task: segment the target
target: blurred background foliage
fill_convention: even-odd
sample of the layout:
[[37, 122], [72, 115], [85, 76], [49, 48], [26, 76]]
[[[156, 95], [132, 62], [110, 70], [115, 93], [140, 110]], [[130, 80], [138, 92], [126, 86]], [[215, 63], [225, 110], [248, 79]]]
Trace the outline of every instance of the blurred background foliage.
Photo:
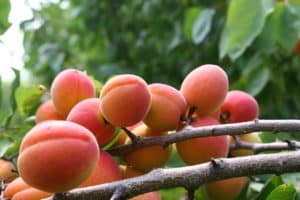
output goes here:
[[[32, 83], [45, 85], [48, 89], [56, 74], [66, 68], [75, 68], [83, 70], [100, 82], [104, 82], [113, 75], [123, 73], [133, 73], [142, 76], [148, 83], [159, 82], [167, 83], [178, 88], [188, 72], [200, 65], [207, 64], [216, 64], [222, 66], [227, 73], [230, 80], [230, 89], [238, 89], [246, 91], [253, 95], [258, 100], [260, 107], [260, 118], [296, 119], [300, 117], [300, 41], [300, 0], [281, 1], [277, 0], [149, 0], [91, 0], [87, 1], [71, 0], [58, 0], [54, 2], [43, 3], [41, 9], [33, 9], [33, 18], [22, 23], [21, 28], [25, 34], [24, 40], [25, 54], [25, 67], [31, 74]], [[20, 74], [19, 70], [14, 70], [15, 78], [10, 86], [0, 80], [0, 106], [0, 157], [16, 160], [20, 142], [25, 133], [35, 124], [32, 116], [41, 99], [47, 92], [46, 88], [37, 85], [25, 86], [20, 86]], [[246, 199], [250, 194], [251, 199], [266, 199], [271, 191], [285, 182], [298, 184], [300, 175], [293, 174], [280, 177], [261, 177], [264, 181], [268, 180], [266, 184], [252, 182], [248, 190], [241, 194], [240, 199]], [[8, 17], [10, 5], [8, 0], [0, 0], [0, 35], [9, 27]], [[299, 139], [299, 136], [284, 133], [275, 135], [268, 133], [262, 133], [263, 142], [273, 141], [277, 138], [284, 139]], [[167, 199], [174, 199], [185, 194], [185, 190], [180, 188], [176, 190], [165, 190], [160, 193]], [[175, 153], [169, 162], [167, 167], [182, 166], [183, 164]], [[200, 189], [197, 193], [197, 199], [205, 199]]]

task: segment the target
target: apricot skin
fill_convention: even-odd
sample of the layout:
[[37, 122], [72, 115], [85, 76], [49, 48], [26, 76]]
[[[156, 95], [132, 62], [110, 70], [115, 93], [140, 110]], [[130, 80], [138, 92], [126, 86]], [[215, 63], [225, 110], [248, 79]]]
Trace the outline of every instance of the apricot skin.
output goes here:
[[68, 69], [59, 73], [55, 78], [52, 83], [50, 93], [51, 93], [51, 97], [55, 106], [65, 119], [73, 106], [84, 99], [88, 98], [92, 98], [96, 96], [96, 90], [94, 85], [91, 79], [84, 73], [78, 70], [74, 69]]
[[229, 86], [227, 74], [225, 72], [222, 68], [216, 65], [207, 64], [199, 67], [190, 72], [185, 78], [182, 83], [180, 90], [186, 100], [189, 107], [195, 107], [197, 113], [199, 117], [203, 117], [208, 115], [215, 111], [220, 107], [222, 103], [225, 98]]
[[104, 151], [100, 151], [100, 155], [99, 158], [100, 158], [96, 167], [96, 168], [87, 180], [82, 183], [79, 187], [85, 187], [95, 185], [117, 181], [122, 179], [121, 174], [119, 167], [116, 162], [110, 154]]
[[138, 170], [137, 170], [130, 166], [125, 165], [121, 165], [119, 166], [122, 177], [122, 179], [126, 179], [135, 177], [143, 175], [144, 173]]
[[236, 90], [232, 90], [234, 91], [229, 91], [221, 107], [221, 122], [226, 123], [235, 123], [240, 122], [249, 121], [253, 120], [257, 118], [259, 113], [259, 107], [257, 102], [254, 97], [253, 97], [249, 94], [245, 92]]
[[149, 193], [142, 194], [134, 197], [129, 200], [161, 200], [161, 198], [158, 192], [147, 192]]
[[243, 188], [247, 185], [248, 181], [248, 177], [236, 177], [234, 178], [226, 179], [209, 183], [205, 185], [205, 188], [208, 196], [210, 200], [234, 200], [239, 195]]
[[82, 101], [73, 107], [69, 114], [66, 121], [70, 121], [81, 125], [90, 130], [95, 136], [97, 140], [99, 145], [101, 146], [105, 144], [111, 140], [114, 134], [115, 128], [111, 125], [107, 123], [104, 122], [104, 119], [100, 111], [100, 100], [97, 98], [90, 98]]
[[50, 120], [64, 120], [64, 118], [57, 110], [52, 100], [48, 100], [40, 105], [37, 110], [35, 115], [36, 119], [36, 123], [39, 123], [43, 121]]
[[10, 183], [8, 185], [4, 191], [4, 197], [8, 198], [12, 198], [15, 194], [23, 190], [30, 188], [30, 186], [26, 183], [25, 183], [21, 177], [19, 177], [17, 178]]
[[52, 193], [44, 192], [46, 191], [39, 190], [35, 188], [30, 188], [23, 190], [15, 194], [12, 198], [12, 200], [40, 200], [44, 198], [48, 197], [52, 195]]
[[[186, 140], [181, 142], [177, 142], [176, 145], [177, 151], [179, 155], [186, 164], [191, 165], [207, 162], [211, 160], [211, 158], [227, 157], [229, 149], [229, 143], [228, 139], [226, 135], [222, 136], [204, 137]], [[205, 117], [207, 118], [202, 118], [190, 124], [194, 127], [199, 127], [211, 125], [215, 125], [219, 124], [217, 120], [209, 117]]]
[[[252, 143], [262, 143], [262, 142], [257, 132], [253, 132], [253, 133], [244, 134], [240, 135], [239, 136], [242, 141], [244, 141]], [[253, 155], [253, 151], [250, 149], [237, 149], [239, 150], [235, 150], [231, 151], [231, 155], [234, 157], [245, 156], [249, 155]], [[234, 144], [234, 139], [230, 136], [229, 135], [230, 139], [230, 144]]]
[[[169, 147], [163, 148], [164, 147], [158, 145], [154, 145], [154, 146], [145, 147], [135, 150], [132, 151], [128, 153], [124, 156], [124, 160], [127, 164], [128, 165], [142, 172], [148, 172], [153, 169], [161, 167], [166, 163], [170, 156], [172, 151], [172, 145], [167, 146]], [[143, 137], [157, 136], [166, 135], [169, 133], [165, 132], [157, 132], [152, 130], [145, 125], [143, 124], [132, 130], [132, 131], [135, 135]], [[127, 139], [126, 143], [130, 143], [130, 139]]]
[[56, 121], [54, 120], [41, 123], [32, 128], [25, 136], [22, 141], [18, 161], [18, 167], [20, 175], [27, 184], [41, 190], [53, 193], [63, 192], [76, 187], [88, 178], [95, 168], [99, 157], [99, 148], [95, 137], [89, 130], [77, 124], [66, 121]]
[[151, 97], [149, 90], [145, 81], [141, 78], [135, 75], [127, 74], [119, 75], [112, 78], [105, 83], [102, 89], [100, 97], [101, 102], [100, 104], [100, 108], [102, 112], [105, 119], [115, 126], [127, 127], [133, 125], [142, 120], [143, 120], [148, 111], [150, 107]]
[[147, 126], [153, 130], [158, 131], [164, 131], [175, 130], [178, 126], [181, 116], [185, 114], [187, 106], [185, 99], [181, 93], [176, 89], [170, 86], [165, 84], [156, 83], [148, 86], [151, 94], [151, 104], [150, 109], [143, 121]]
[[17, 176], [16, 169], [12, 162], [0, 159], [0, 178], [6, 183], [8, 183], [14, 180]]

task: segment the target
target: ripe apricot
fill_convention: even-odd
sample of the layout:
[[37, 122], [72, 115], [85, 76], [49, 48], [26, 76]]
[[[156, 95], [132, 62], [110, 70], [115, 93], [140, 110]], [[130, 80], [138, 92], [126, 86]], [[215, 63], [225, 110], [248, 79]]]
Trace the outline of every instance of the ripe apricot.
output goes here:
[[50, 91], [53, 102], [59, 113], [65, 118], [66, 118], [72, 107], [82, 100], [88, 98], [92, 98], [96, 96], [96, 90], [94, 85], [91, 79], [84, 73], [78, 70], [74, 69], [68, 69], [61, 72], [56, 76], [51, 85], [51, 89]]
[[43, 121], [50, 120], [64, 120], [64, 117], [59, 113], [54, 105], [52, 100], [48, 100], [40, 105], [37, 110], [35, 115], [36, 119], [36, 123], [39, 123]]
[[[218, 136], [204, 137], [192, 139], [187, 140], [176, 143], [176, 147], [179, 155], [186, 164], [190, 165], [202, 163], [212, 160], [210, 158], [228, 157], [227, 156], [229, 149], [229, 142], [226, 135], [222, 136]], [[197, 120], [191, 124], [194, 127], [199, 127], [219, 124], [217, 120], [209, 117], [205, 117]]]
[[25, 189], [16, 193], [12, 198], [12, 200], [40, 200], [44, 198], [48, 197], [52, 195], [52, 193], [50, 193], [40, 190], [30, 187], [32, 188]]
[[[172, 149], [172, 145], [168, 145], [170, 146], [164, 148], [164, 147], [158, 145], [154, 145], [154, 146], [145, 147], [138, 149], [132, 151], [124, 155], [124, 160], [126, 163], [134, 168], [143, 172], [147, 172], [155, 168], [161, 167], [166, 163], [169, 158], [171, 154]], [[159, 136], [166, 135], [169, 133], [165, 132], [159, 132], [151, 130], [150, 128], [143, 124], [132, 130], [132, 132], [136, 135], [142, 137]], [[127, 139], [126, 143], [130, 143], [130, 139]]]
[[126, 165], [120, 165], [119, 167], [121, 172], [122, 178], [123, 179], [132, 178], [134, 177], [143, 175], [144, 173], [138, 170], [137, 170], [130, 166]]
[[30, 188], [32, 186], [30, 186], [26, 183], [24, 181], [21, 177], [19, 177], [17, 178], [10, 183], [8, 185], [5, 189], [4, 192], [4, 197], [8, 198], [12, 198], [15, 194], [23, 190]]
[[142, 120], [143, 120], [148, 111], [150, 107], [151, 97], [149, 90], [145, 81], [141, 78], [135, 75], [127, 74], [119, 75], [112, 78], [105, 83], [102, 89], [100, 97], [100, 108], [105, 119], [115, 126], [127, 127], [133, 125]]
[[234, 200], [239, 195], [243, 188], [247, 185], [248, 181], [248, 177], [236, 177], [234, 178], [226, 179], [209, 183], [205, 185], [205, 188], [208, 196], [210, 200]]
[[150, 109], [143, 121], [147, 126], [153, 130], [158, 131], [164, 131], [175, 130], [178, 126], [181, 116], [185, 114], [187, 106], [185, 99], [181, 93], [176, 89], [166, 84], [156, 83], [148, 86], [151, 96], [151, 104]]
[[[240, 135], [239, 136], [242, 141], [244, 141], [252, 143], [262, 143], [262, 142], [257, 132], [253, 132], [253, 133], [244, 134]], [[235, 150], [231, 151], [231, 155], [234, 157], [243, 156], [251, 155], [253, 154], [253, 150], [249, 149], [237, 149], [239, 150]], [[235, 141], [234, 140], [230, 135], [230, 144], [234, 144]]]
[[115, 181], [120, 180], [122, 179], [121, 174], [119, 167], [116, 162], [110, 154], [104, 151], [100, 151], [100, 154], [98, 163], [95, 169], [88, 179], [82, 183], [79, 187], [85, 187], [95, 185], [112, 182]]
[[221, 110], [220, 119], [222, 123], [233, 123], [240, 122], [249, 121], [253, 120], [257, 118], [259, 113], [259, 107], [257, 102], [254, 97], [247, 93], [242, 91], [236, 90], [232, 90], [234, 91], [229, 91], [221, 107]]
[[76, 187], [88, 178], [95, 168], [99, 157], [99, 148], [95, 137], [89, 130], [80, 125], [66, 121], [58, 121], [52, 120], [38, 124], [27, 133], [23, 139], [20, 147], [20, 151], [18, 159], [18, 167], [20, 175], [26, 183], [38, 189], [54, 193], [63, 192]]
[[17, 177], [16, 169], [13, 163], [12, 162], [1, 159], [0, 160], [0, 179], [4, 180], [5, 183], [11, 182], [13, 180]]
[[190, 72], [185, 78], [182, 83], [180, 90], [185, 98], [189, 107], [194, 107], [199, 117], [203, 117], [208, 115], [217, 110], [221, 105], [226, 95], [229, 86], [227, 74], [225, 72], [222, 68], [216, 65], [207, 64], [199, 67]]
[[103, 145], [105, 144], [111, 140], [114, 134], [115, 129], [112, 125], [105, 122], [100, 110], [100, 99], [96, 98], [90, 98], [82, 101], [75, 105], [72, 109], [68, 115], [67, 120], [68, 121], [74, 122], [83, 126], [91, 131], [95, 136], [97, 140], [99, 145]]
[[147, 192], [149, 193], [142, 194], [134, 197], [129, 200], [161, 200], [161, 198], [158, 192]]

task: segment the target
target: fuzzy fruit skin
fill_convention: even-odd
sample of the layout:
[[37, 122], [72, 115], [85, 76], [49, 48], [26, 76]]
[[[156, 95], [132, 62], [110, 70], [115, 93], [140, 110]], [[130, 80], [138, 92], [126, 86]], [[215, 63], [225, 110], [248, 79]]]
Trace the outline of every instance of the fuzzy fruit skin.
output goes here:
[[[136, 169], [143, 172], [148, 172], [155, 168], [157, 168], [161, 167], [166, 163], [170, 156], [172, 151], [172, 145], [167, 146], [169, 147], [163, 148], [162, 146], [158, 145], [154, 145], [154, 146], [145, 147], [131, 151], [124, 155], [124, 160], [127, 164], [127, 165], [131, 166]], [[152, 130], [145, 125], [143, 124], [132, 130], [134, 131], [132, 131], [135, 135], [143, 137], [158, 136], [166, 135], [169, 133], [165, 132], [157, 132]], [[127, 139], [126, 144], [130, 143], [130, 139]]]
[[120, 165], [119, 168], [121, 172], [122, 178], [122, 179], [126, 179], [135, 177], [143, 175], [144, 173], [138, 170], [137, 170], [130, 166], [124, 165]]
[[[179, 155], [186, 164], [191, 165], [207, 162], [211, 160], [211, 158], [227, 157], [229, 149], [229, 143], [228, 139], [226, 135], [222, 136], [204, 137], [186, 140], [181, 142], [176, 142], [176, 147]], [[191, 124], [194, 127], [199, 127], [219, 124], [217, 120], [209, 117], [199, 119]]]
[[126, 127], [131, 126], [135, 124], [144, 119], [145, 116], [150, 109], [151, 97], [147, 84], [143, 79], [135, 75], [129, 74], [124, 74], [115, 76], [106, 82], [103, 87], [101, 91], [100, 98], [101, 101], [100, 106], [101, 111], [105, 119], [115, 126]]
[[239, 195], [242, 190], [247, 184], [249, 180], [248, 177], [236, 177], [234, 178], [226, 179], [209, 183], [205, 185], [205, 187], [209, 200], [234, 200]]
[[50, 91], [51, 97], [55, 106], [65, 119], [73, 106], [84, 99], [96, 97], [96, 90], [94, 85], [91, 79], [84, 73], [78, 70], [74, 69], [68, 69], [59, 73], [52, 82]]
[[97, 98], [90, 98], [82, 101], [75, 105], [72, 109], [68, 115], [67, 120], [81, 125], [88, 129], [93, 133], [97, 140], [99, 145], [101, 146], [105, 144], [111, 140], [114, 134], [115, 128], [115, 127], [109, 124], [105, 123], [104, 119], [100, 110], [100, 100]]
[[245, 92], [237, 90], [231, 90], [233, 91], [229, 91], [221, 107], [221, 122], [226, 123], [235, 123], [240, 122], [249, 121], [253, 120], [257, 118], [259, 113], [259, 106], [255, 98], [249, 94]]
[[29, 188], [24, 190], [23, 190], [15, 194], [12, 198], [12, 200], [39, 200], [43, 199], [52, 195], [52, 193], [44, 192], [46, 191], [39, 190], [35, 188]]
[[[254, 143], [262, 143], [262, 142], [257, 132], [252, 132], [254, 133], [251, 133], [239, 135], [240, 139], [247, 142]], [[231, 155], [234, 157], [245, 156], [249, 155], [253, 155], [253, 151], [250, 149], [237, 149], [239, 150], [235, 150], [231, 151]], [[230, 144], [234, 144], [234, 139], [230, 136], [229, 135], [230, 140]]]
[[57, 110], [52, 100], [47, 100], [39, 106], [37, 110], [35, 115], [36, 119], [36, 123], [39, 123], [43, 121], [50, 120], [63, 120], [65, 119]]
[[18, 161], [18, 167], [20, 175], [25, 182], [34, 188], [53, 193], [64, 192], [76, 187], [88, 178], [95, 168], [99, 158], [99, 148], [95, 137], [89, 130], [77, 124], [66, 121], [46, 121], [35, 126], [26, 134], [21, 143]]
[[153, 130], [158, 131], [168, 131], [175, 130], [180, 122], [180, 117], [186, 113], [187, 107], [186, 101], [182, 94], [176, 89], [166, 84], [156, 83], [154, 84], [150, 84], [148, 87], [150, 91], [151, 95], [151, 104], [150, 109], [143, 121], [147, 126]]
[[8, 183], [12, 181], [18, 176], [16, 172], [13, 172], [17, 170], [16, 169], [12, 162], [1, 159], [0, 160], [0, 178], [6, 183]]
[[79, 187], [85, 187], [95, 185], [117, 181], [122, 179], [121, 173], [119, 167], [116, 162], [110, 154], [104, 151], [100, 150], [100, 158], [95, 169], [88, 179], [82, 183]]
[[182, 83], [180, 90], [186, 100], [189, 107], [195, 107], [197, 113], [199, 117], [203, 117], [208, 115], [217, 110], [221, 105], [225, 97], [228, 90], [229, 84], [227, 75], [223, 69], [219, 66], [210, 64], [206, 64], [198, 67], [189, 73], [185, 78]]
[[15, 194], [21, 191], [32, 187], [30, 186], [26, 183], [25, 183], [21, 177], [19, 177], [17, 178], [10, 183], [8, 185], [4, 191], [4, 197], [8, 198], [12, 198]]
[[160, 193], [153, 191], [155, 192], [150, 192], [143, 194], [137, 196], [130, 199], [131, 200], [161, 200], [161, 198], [159, 194]]

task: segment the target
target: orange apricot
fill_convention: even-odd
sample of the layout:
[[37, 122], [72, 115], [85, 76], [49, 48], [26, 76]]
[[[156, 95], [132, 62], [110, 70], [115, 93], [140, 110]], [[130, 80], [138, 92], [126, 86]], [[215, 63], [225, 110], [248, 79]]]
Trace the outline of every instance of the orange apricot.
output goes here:
[[[197, 164], [206, 162], [211, 160], [211, 158], [227, 157], [229, 149], [229, 142], [226, 135], [222, 136], [203, 137], [192, 139], [190, 139], [176, 143], [177, 152], [184, 162], [189, 165]], [[197, 120], [191, 124], [194, 127], [199, 127], [219, 124], [217, 120], [209, 117], [205, 117]]]
[[82, 100], [88, 98], [92, 98], [96, 96], [96, 90], [94, 85], [91, 79], [84, 73], [78, 70], [74, 69], [68, 69], [61, 72], [56, 76], [51, 85], [51, 89], [50, 91], [53, 102], [58, 111], [65, 119], [72, 108], [72, 107]]
[[112, 126], [112, 125], [105, 122], [100, 110], [100, 99], [96, 98], [89, 98], [80, 102], [74, 106], [68, 115], [67, 120], [81, 125], [90, 130], [95, 136], [97, 140], [99, 145], [103, 145], [110, 141], [114, 135], [115, 127]]
[[124, 165], [120, 165], [119, 167], [121, 172], [122, 178], [123, 179], [131, 178], [143, 175], [144, 173], [138, 170], [137, 170], [130, 166]]
[[12, 198], [12, 200], [40, 200], [44, 198], [48, 197], [52, 195], [52, 193], [44, 192], [46, 191], [39, 190], [35, 188], [28, 188], [16, 193]]
[[181, 116], [185, 114], [187, 106], [185, 99], [181, 93], [176, 89], [170, 86], [165, 84], [156, 83], [154, 84], [150, 84], [148, 87], [150, 91], [151, 97], [151, 104], [150, 109], [143, 121], [147, 126], [153, 130], [158, 131], [164, 131], [175, 130], [178, 126], [181, 119]]
[[43, 121], [50, 120], [64, 120], [64, 118], [57, 110], [52, 100], [48, 100], [40, 105], [37, 110], [35, 115], [36, 119], [36, 123], [39, 123]]
[[[164, 148], [164, 147], [158, 145], [154, 145], [154, 146], [145, 147], [131, 151], [124, 155], [124, 160], [128, 165], [133, 167], [134, 168], [143, 172], [147, 172], [155, 168], [157, 168], [161, 167], [166, 163], [170, 156], [172, 151], [172, 145], [168, 145], [170, 146]], [[143, 124], [132, 130], [132, 132], [136, 135], [142, 137], [160, 136], [169, 134], [166, 132], [159, 132], [151, 130], [150, 128]], [[130, 139], [128, 137], [126, 143], [130, 143]]]
[[30, 186], [26, 183], [24, 181], [21, 177], [19, 177], [17, 178], [10, 183], [8, 185], [5, 189], [4, 192], [4, 197], [8, 198], [12, 198], [15, 194], [23, 190], [30, 188], [32, 186]]
[[222, 68], [216, 65], [207, 64], [199, 67], [190, 72], [185, 78], [182, 83], [180, 90], [185, 98], [189, 107], [194, 107], [199, 117], [203, 117], [208, 115], [217, 110], [221, 105], [226, 95], [229, 86], [227, 74], [225, 72]]
[[101, 92], [100, 97], [100, 108], [105, 119], [115, 126], [127, 127], [135, 124], [144, 119], [145, 116], [149, 110], [150, 107], [151, 97], [147, 84], [143, 79], [135, 75], [128, 74], [124, 74], [115, 76], [107, 81], [104, 85]]
[[31, 186], [44, 191], [55, 193], [66, 191], [76, 187], [88, 178], [95, 168], [99, 157], [99, 148], [95, 137], [90, 131], [82, 126], [72, 122], [64, 121], [58, 121], [52, 120], [38, 124], [27, 133], [23, 139], [20, 147], [20, 151], [18, 159], [18, 167], [20, 175], [25, 182]]
[[82, 183], [79, 187], [85, 187], [95, 185], [112, 182], [115, 181], [120, 180], [122, 179], [121, 174], [119, 167], [113, 157], [108, 153], [104, 151], [100, 151], [100, 155], [99, 158], [100, 158], [96, 167], [96, 168], [87, 180]]
[[234, 200], [240, 193], [247, 184], [249, 180], [248, 177], [236, 177], [234, 178], [226, 179], [209, 183], [205, 185], [205, 188], [208, 196], [210, 200]]
[[13, 163], [12, 162], [1, 159], [0, 160], [0, 179], [4, 180], [5, 183], [11, 182], [13, 180], [18, 176], [16, 172], [16, 169]]
[[129, 200], [161, 200], [161, 198], [159, 194], [160, 193], [153, 191], [155, 192], [150, 192], [139, 195], [132, 198]]

